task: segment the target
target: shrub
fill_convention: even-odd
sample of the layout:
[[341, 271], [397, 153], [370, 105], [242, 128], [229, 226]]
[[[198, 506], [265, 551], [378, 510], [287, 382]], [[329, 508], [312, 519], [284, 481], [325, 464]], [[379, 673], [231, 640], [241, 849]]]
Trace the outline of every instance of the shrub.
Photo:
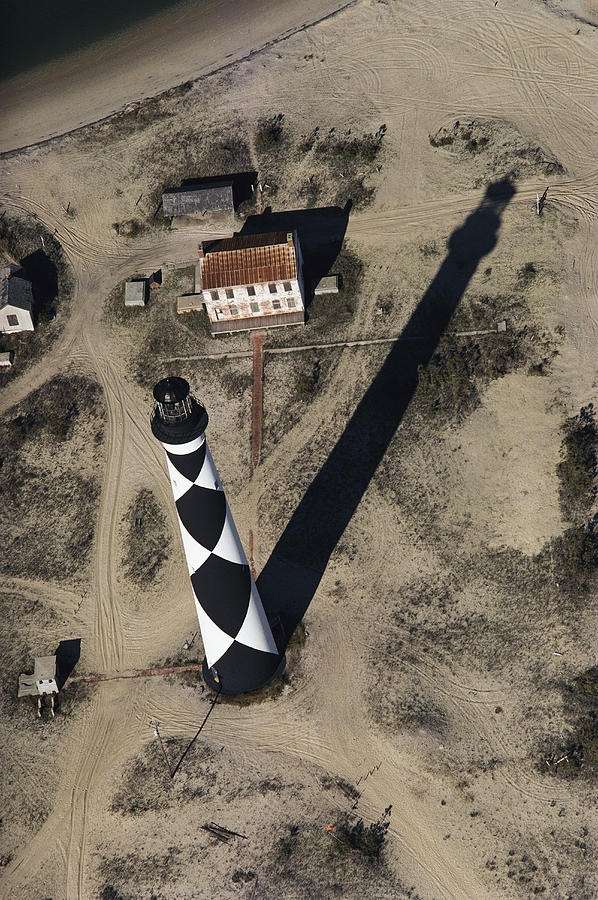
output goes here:
[[596, 495], [596, 487], [598, 431], [593, 404], [589, 404], [581, 409], [579, 414], [568, 419], [563, 426], [563, 447], [564, 457], [557, 467], [557, 473], [560, 480], [560, 501], [563, 514], [570, 522], [584, 521]]
[[275, 149], [283, 143], [284, 129], [284, 115], [281, 113], [267, 117], [262, 117], [258, 120], [257, 125], [255, 139], [255, 143], [257, 151], [267, 152]]
[[391, 805], [384, 812], [380, 819], [366, 826], [362, 818], [352, 821], [348, 818], [341, 822], [337, 830], [340, 837], [354, 849], [371, 861], [379, 859], [384, 848], [390, 821]]
[[322, 184], [314, 175], [310, 175], [307, 179], [300, 184], [298, 190], [298, 195], [304, 202], [306, 207], [309, 208], [315, 207], [322, 193]]
[[386, 125], [382, 125], [376, 132], [353, 135], [350, 129], [343, 133], [337, 133], [333, 127], [322, 140], [315, 144], [314, 150], [315, 156], [324, 159], [335, 169], [342, 172], [355, 172], [359, 169], [372, 164], [376, 159], [381, 149], [384, 136], [386, 132]]
[[583, 777], [593, 780], [598, 779], [598, 666], [594, 666], [561, 686], [569, 720], [569, 729], [566, 735], [546, 740], [541, 750], [541, 770], [564, 778]]
[[532, 261], [526, 263], [518, 270], [517, 277], [517, 289], [525, 289], [531, 285], [538, 275], [538, 269]]
[[598, 570], [598, 517], [594, 517], [587, 525], [572, 526], [561, 535], [550, 542], [550, 551], [552, 555], [560, 589], [562, 594], [575, 595], [580, 598], [592, 592], [596, 584], [596, 574]]
[[446, 146], [450, 146], [454, 141], [454, 136], [444, 129], [442, 129], [434, 135], [429, 135], [429, 141], [432, 147], [436, 148]]
[[428, 365], [420, 370], [417, 400], [429, 411], [444, 418], [460, 418], [476, 406], [479, 399], [478, 389], [474, 378], [479, 361], [480, 349], [476, 343], [458, 343], [456, 339], [447, 336], [441, 340]]
[[164, 562], [167, 558], [171, 542], [171, 537], [166, 518], [152, 491], [148, 489], [141, 489], [129, 506], [124, 521], [128, 524], [124, 543], [125, 553], [123, 564], [127, 577], [141, 587], [151, 584], [156, 578]]

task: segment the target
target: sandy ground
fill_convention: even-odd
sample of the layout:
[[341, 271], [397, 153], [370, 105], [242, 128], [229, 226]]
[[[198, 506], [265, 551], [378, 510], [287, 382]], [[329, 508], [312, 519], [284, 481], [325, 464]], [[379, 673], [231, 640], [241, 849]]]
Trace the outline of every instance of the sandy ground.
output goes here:
[[[392, 803], [388, 858], [395, 888], [374, 887], [368, 896], [450, 898], [593, 895], [580, 842], [591, 847], [591, 818], [582, 788], [538, 773], [533, 742], [553, 716], [543, 687], [591, 666], [591, 624], [582, 612], [574, 626], [536, 608], [522, 621], [510, 592], [514, 580], [492, 570], [499, 551], [518, 574], [563, 529], [556, 476], [562, 419], [596, 396], [595, 353], [598, 338], [597, 175], [593, 151], [598, 123], [596, 35], [591, 27], [538, 4], [515, 2], [361, 2], [250, 57], [247, 53], [301, 24], [328, 14], [337, 4], [282, 4], [251, 29], [222, 22], [209, 59], [248, 57], [160, 107], [170, 117], [145, 120], [125, 132], [92, 130], [0, 160], [2, 200], [7, 211], [34, 214], [56, 233], [73, 267], [76, 284], [72, 315], [50, 355], [3, 390], [0, 415], [70, 365], [91, 371], [104, 389], [107, 412], [103, 490], [97, 514], [95, 555], [80, 621], [85, 640], [80, 670], [111, 674], [173, 658], [196, 629], [182, 556], [173, 554], [154, 585], [143, 591], [128, 584], [122, 569], [122, 518], [136, 490], [151, 486], [176, 536], [174, 513], [160, 449], [149, 432], [150, 393], [133, 379], [132, 354], [143, 330], [107, 323], [103, 305], [113, 287], [132, 273], [188, 264], [207, 231], [150, 229], [127, 241], [110, 226], [134, 215], [136, 198], [156, 188], [156, 147], [178, 129], [230, 126], [283, 110], [295, 130], [337, 126], [371, 131], [386, 123], [385, 158], [372, 205], [350, 217], [347, 239], [369, 266], [360, 301], [337, 333], [345, 339], [399, 332], [445, 253], [441, 244], [481, 202], [480, 171], [431, 148], [428, 136], [457, 118], [503, 119], [559, 159], [567, 172], [549, 179], [551, 211], [540, 225], [534, 214], [535, 197], [548, 183], [544, 174], [525, 176], [505, 214], [498, 246], [485, 262], [495, 274], [476, 273], [470, 290], [482, 292], [484, 278], [495, 278], [494, 292], [512, 290], [519, 265], [533, 258], [552, 272], [528, 296], [536, 322], [564, 332], [548, 377], [532, 378], [520, 370], [489, 384], [473, 414], [419, 441], [417, 420], [405, 422], [339, 543], [306, 616], [308, 639], [281, 695], [249, 706], [218, 705], [204, 733], [205, 754], [224, 753], [212, 793], [168, 795], [140, 817], [114, 807], [133, 763], [156, 746], [148, 722], [158, 719], [167, 738], [191, 737], [209, 706], [201, 690], [157, 679], [105, 683], [93, 690], [56, 762], [61, 776], [49, 797], [51, 810], [40, 828], [13, 848], [0, 880], [2, 897], [269, 897], [270, 838], [284, 824], [311, 818], [321, 827], [331, 813], [318, 778], [327, 773], [361, 785], [360, 813], [370, 822]], [[181, 367], [210, 410], [213, 447], [245, 542], [253, 531], [257, 568], [262, 568], [309, 480], [329, 453], [387, 351], [334, 351], [316, 398], [284, 414], [292, 399], [275, 382], [292, 376], [292, 363], [266, 364], [265, 396], [267, 437], [262, 464], [252, 475], [249, 465], [249, 391], [223, 393], [224, 375], [191, 361]], [[131, 98], [155, 93], [142, 63], [114, 92], [121, 75], [108, 56], [105, 77], [88, 82], [70, 73], [80, 93], [57, 105], [67, 68], [52, 85], [14, 92], [5, 122], [5, 148], [67, 131]], [[160, 88], [214, 67], [189, 61], [194, 34], [181, 21], [161, 78]], [[243, 851], [198, 837], [198, 825], [213, 819], [249, 835]], [[471, 635], [450, 632], [442, 591], [452, 591], [473, 622]], [[380, 685], [404, 704], [415, 697], [427, 715], [391, 717], [377, 702]], [[215, 348], [209, 338], [192, 330], [181, 343], [185, 356]], [[384, 327], [376, 311], [387, 287], [401, 300]], [[406, 646], [398, 643], [397, 609], [414, 627]], [[413, 248], [434, 240], [441, 254], [422, 261]], [[46, 591], [46, 603], [75, 604], [54, 586]], [[231, 880], [240, 866], [258, 872], [258, 881]], [[225, 346], [246, 350], [247, 339], [237, 337]], [[183, 854], [175, 866], [167, 853], [173, 845]], [[502, 637], [520, 628], [525, 644]], [[111, 868], [107, 863], [133, 852], [136, 857]], [[491, 618], [474, 632], [480, 608]], [[251, 369], [248, 360], [237, 363], [240, 379]], [[343, 896], [362, 897], [363, 889], [348, 887]], [[240, 15], [253, 17], [255, 4], [245, 4]]]

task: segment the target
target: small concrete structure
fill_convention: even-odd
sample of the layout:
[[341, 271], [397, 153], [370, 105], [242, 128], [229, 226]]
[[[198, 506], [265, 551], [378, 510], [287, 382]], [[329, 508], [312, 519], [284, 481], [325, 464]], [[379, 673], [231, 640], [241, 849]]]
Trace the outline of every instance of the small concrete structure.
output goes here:
[[506, 332], [507, 330], [507, 322], [504, 320], [497, 323], [497, 330], [499, 333]]
[[49, 706], [52, 717], [54, 716], [54, 695], [58, 693], [58, 688], [56, 680], [56, 655], [40, 657], [34, 658], [34, 670], [32, 675], [23, 674], [19, 675], [18, 698], [33, 696], [37, 696], [37, 709], [38, 717], [41, 717], [43, 695], [49, 695]]
[[0, 333], [14, 333], [34, 330], [33, 317], [33, 295], [31, 282], [25, 276], [23, 271], [19, 266], [13, 264], [0, 268]]
[[125, 291], [124, 302], [126, 307], [139, 306], [145, 306], [147, 299], [147, 279], [143, 278], [134, 278], [128, 280], [125, 284]]
[[338, 275], [329, 275], [321, 279], [315, 288], [314, 293], [315, 296], [326, 294], [337, 294], [339, 290], [339, 280]]
[[7, 352], [0, 352], [0, 369], [4, 369], [11, 368], [13, 364], [14, 357], [14, 353], [11, 351]]
[[184, 314], [201, 310], [204, 307], [202, 294], [188, 294], [177, 298], [177, 314]]

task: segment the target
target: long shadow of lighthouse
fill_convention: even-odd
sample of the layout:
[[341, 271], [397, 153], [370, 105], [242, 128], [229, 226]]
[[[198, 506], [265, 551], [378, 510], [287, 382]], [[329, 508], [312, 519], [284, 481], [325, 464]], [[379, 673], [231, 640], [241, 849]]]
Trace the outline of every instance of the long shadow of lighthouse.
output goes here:
[[350, 521], [403, 418], [416, 392], [420, 368], [427, 366], [481, 260], [496, 247], [504, 210], [515, 194], [514, 184], [507, 177], [489, 185], [481, 202], [449, 239], [447, 255], [376, 376], [366, 391], [339, 439], [310, 485], [284, 530], [257, 581], [257, 586], [270, 621], [278, 618], [282, 623], [287, 642], [312, 600], [335, 548]]

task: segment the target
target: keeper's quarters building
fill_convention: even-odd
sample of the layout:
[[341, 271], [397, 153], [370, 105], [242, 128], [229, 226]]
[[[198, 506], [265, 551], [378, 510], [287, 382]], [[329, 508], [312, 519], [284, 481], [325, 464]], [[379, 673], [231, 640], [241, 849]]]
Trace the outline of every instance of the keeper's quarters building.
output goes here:
[[305, 323], [303, 262], [297, 232], [278, 232], [262, 234], [245, 235], [239, 234], [227, 239], [202, 243], [200, 250], [196, 292], [201, 294], [208, 316], [211, 335]]

